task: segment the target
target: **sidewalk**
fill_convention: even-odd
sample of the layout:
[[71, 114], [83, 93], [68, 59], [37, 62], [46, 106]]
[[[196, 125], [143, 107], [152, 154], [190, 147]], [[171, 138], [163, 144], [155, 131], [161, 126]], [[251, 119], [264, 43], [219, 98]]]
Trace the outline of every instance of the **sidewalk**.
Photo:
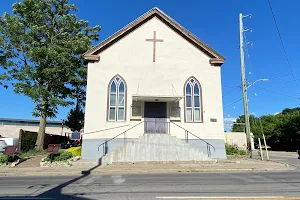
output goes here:
[[275, 162], [269, 161], [262, 161], [253, 159], [239, 158], [232, 159], [215, 161], [191, 162], [154, 162], [132, 163], [116, 163], [111, 165], [103, 166], [95, 166], [95, 164], [87, 165], [86, 163], [85, 165], [75, 162], [73, 166], [67, 167], [41, 167], [19, 168], [0, 168], [0, 176], [31, 176], [66, 175], [64, 176], [73, 175], [79, 175], [83, 173], [100, 174], [129, 174], [152, 173], [167, 173], [190, 172], [216, 172], [251, 171], [284, 171], [297, 169], [293, 166], [290, 166], [284, 163]]

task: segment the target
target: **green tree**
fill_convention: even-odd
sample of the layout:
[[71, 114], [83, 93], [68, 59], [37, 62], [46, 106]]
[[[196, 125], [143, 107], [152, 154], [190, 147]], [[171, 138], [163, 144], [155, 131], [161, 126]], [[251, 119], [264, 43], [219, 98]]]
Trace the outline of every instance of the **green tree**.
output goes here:
[[[237, 124], [234, 123], [232, 126], [232, 131], [235, 132], [245, 132], [245, 119], [244, 115], [242, 115], [238, 117], [236, 121]], [[255, 117], [253, 116], [255, 115], [250, 115], [249, 118], [250, 123], [251, 127], [254, 127], [254, 124], [255, 126], [257, 122]]]
[[81, 108], [79, 103], [77, 103], [75, 109], [71, 109], [69, 113], [66, 122], [65, 120], [65, 125], [68, 126], [71, 130], [72, 131], [80, 131], [84, 126], [84, 113], [82, 109]]
[[245, 123], [245, 119], [244, 115], [242, 115], [240, 116], [236, 119], [236, 124], [235, 122], [232, 126], [232, 131], [235, 132], [245, 132], [245, 125], [239, 123]]
[[295, 107], [297, 108], [291, 108], [293, 109], [287, 108], [286, 108], [280, 113], [283, 114], [288, 114], [293, 113], [299, 111], [300, 111], [300, 107]]
[[[291, 151], [300, 149], [300, 107], [291, 109], [287, 108], [280, 113], [275, 115], [264, 115], [259, 118], [250, 115], [250, 120], [251, 132], [253, 132], [255, 139], [256, 144], [258, 139], [258, 138], [262, 138], [262, 133], [260, 125], [260, 121], [261, 119], [264, 134], [265, 134], [268, 145], [270, 145], [273, 150], [286, 150]], [[239, 132], [244, 130], [244, 125], [233, 124], [232, 129], [233, 132]], [[237, 122], [244, 123], [244, 117], [242, 114], [237, 120]]]
[[78, 97], [78, 92], [84, 90], [86, 75], [86, 64], [83, 58], [82, 54], [91, 47], [91, 42], [98, 39], [99, 26], [89, 27], [88, 21], [78, 20], [74, 13], [77, 9], [75, 5], [68, 3], [68, 0], [23, 0], [13, 4], [13, 14], [4, 13], [0, 21], [0, 64], [3, 69], [0, 75], [0, 82], [6, 87], [11, 84], [14, 88], [15, 92], [30, 97], [36, 106], [33, 111], [33, 115], [40, 118], [40, 123], [37, 141], [36, 142], [36, 149], [41, 150], [43, 146], [47, 118], [54, 118], [58, 112], [58, 106], [66, 107], [74, 103], [72, 99]]

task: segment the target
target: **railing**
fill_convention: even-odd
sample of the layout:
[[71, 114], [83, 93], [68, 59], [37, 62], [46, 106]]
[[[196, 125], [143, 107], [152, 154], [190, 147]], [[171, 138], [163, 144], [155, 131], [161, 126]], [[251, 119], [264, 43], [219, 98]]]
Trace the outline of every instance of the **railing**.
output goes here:
[[184, 130], [185, 132], [185, 139], [187, 144], [189, 141], [189, 134], [191, 134], [192, 135], [206, 144], [207, 153], [208, 157], [211, 157], [211, 146], [213, 149], [215, 153], [215, 147], [211, 144], [202, 139], [196, 135], [187, 130], [179, 125], [173, 122], [168, 122], [171, 123]]
[[101, 145], [103, 148], [103, 152], [105, 156], [107, 152], [107, 150], [106, 152], [107, 148], [107, 143], [112, 140], [113, 140], [118, 137], [124, 134], [130, 130], [134, 128], [143, 123], [144, 123], [142, 120], [141, 122], [135, 125], [121, 133], [112, 138], [108, 140], [107, 140], [103, 143], [98, 146], [98, 150], [99, 152]]
[[[119, 134], [112, 138], [108, 140], [107, 140], [98, 146], [98, 151], [100, 151], [100, 148], [103, 147], [103, 154], [106, 155], [107, 153], [107, 143], [111, 141], [140, 125], [141, 124], [145, 123], [144, 131], [144, 135], [145, 133], [162, 134], [170, 134], [171, 132], [171, 124], [173, 124], [185, 131], [185, 139], [186, 143], [189, 143], [189, 134], [200, 140], [206, 144], [206, 148], [208, 157], [211, 157], [211, 149], [212, 147], [215, 153], [215, 147], [211, 144], [189, 131], [177, 124], [173, 122], [167, 122], [163, 117], [162, 119], [164, 120], [158, 120], [142, 121], [128, 129]], [[149, 127], [149, 123], [151, 123], [151, 128], [149, 129], [146, 128]], [[154, 126], [153, 124], [154, 122]]]

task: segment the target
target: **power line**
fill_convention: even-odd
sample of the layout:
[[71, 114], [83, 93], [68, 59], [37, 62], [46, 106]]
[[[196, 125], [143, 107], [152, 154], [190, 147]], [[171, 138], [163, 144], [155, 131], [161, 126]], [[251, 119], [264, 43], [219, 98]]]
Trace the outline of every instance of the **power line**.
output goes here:
[[224, 106], [222, 107], [225, 108], [229, 106], [242, 100], [244, 98], [240, 97], [242, 98], [238, 97], [240, 98], [232, 102], [227, 104]]
[[[237, 86], [224, 85], [222, 83], [222, 87], [227, 88], [236, 88], [238, 86], [236, 85]], [[240, 86], [240, 85], [241, 84], [237, 85]]]
[[272, 93], [273, 94], [277, 94], [283, 96], [292, 98], [296, 99], [300, 99], [300, 97], [296, 97], [296, 96], [289, 95], [275, 91], [263, 88], [264, 90]]
[[295, 74], [300, 74], [300, 72], [296, 72], [294, 73], [288, 74], [276, 76], [269, 78], [268, 77], [269, 81], [271, 79], [276, 79], [285, 77], [290, 76], [297, 75]]
[[276, 20], [275, 15], [273, 11], [273, 8], [272, 8], [270, 0], [268, 0], [268, 5], [269, 3], [270, 10], [272, 14], [273, 20], [275, 24], [279, 38], [280, 38], [281, 45], [283, 49], [288, 65], [294, 80], [295, 84], [298, 86], [299, 86], [294, 75], [292, 68], [290, 64], [290, 62], [288, 58], [287, 54], [282, 38], [281, 33], [280, 33], [278, 25]]
[[223, 95], [221, 96], [224, 97], [231, 93], [237, 89], [241, 87], [239, 86], [234, 87], [232, 90], [231, 90]]

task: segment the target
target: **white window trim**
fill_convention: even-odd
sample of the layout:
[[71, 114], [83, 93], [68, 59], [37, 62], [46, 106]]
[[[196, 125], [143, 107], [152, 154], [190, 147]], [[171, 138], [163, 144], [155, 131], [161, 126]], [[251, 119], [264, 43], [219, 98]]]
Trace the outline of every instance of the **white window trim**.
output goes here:
[[[126, 110], [126, 86], [125, 82], [121, 77], [117, 76], [111, 80], [109, 86], [109, 91], [108, 96], [109, 94], [108, 101], [108, 109], [107, 120], [111, 122], [116, 121], [127, 121], [125, 120]], [[124, 96], [124, 101], [123, 106], [119, 106], [119, 94], [123, 94]], [[113, 106], [110, 105], [110, 98], [113, 93], [116, 96], [115, 101], [115, 105]], [[118, 114], [118, 110], [119, 108], [123, 108], [123, 119], [120, 120]], [[115, 114], [114, 119], [110, 119], [110, 109], [113, 108], [115, 109], [114, 116]], [[114, 82], [116, 86], [116, 92], [111, 92], [111, 86]], [[120, 84], [123, 83], [124, 87], [124, 92], [120, 93], [119, 90]], [[116, 79], [119, 78], [119, 80]]]
[[[185, 95], [185, 103], [184, 107], [185, 111], [185, 121], [189, 123], [193, 123], [194, 122], [199, 123], [203, 122], [202, 119], [202, 112], [201, 108], [202, 106], [201, 102], [202, 96], [200, 83], [194, 78], [190, 78], [187, 82], [184, 89]], [[187, 110], [190, 109], [192, 110], [192, 115], [191, 120], [188, 120], [187, 114]], [[199, 107], [196, 107], [195, 104], [194, 100], [195, 96], [198, 96], [199, 98]], [[199, 120], [196, 120], [195, 117], [195, 110], [198, 109], [199, 109]], [[191, 107], [188, 107], [187, 104], [187, 96], [191, 97]], [[196, 83], [198, 85], [199, 93], [200, 94], [195, 94], [195, 87]], [[189, 85], [191, 89], [191, 94], [187, 94], [187, 86]], [[194, 80], [192, 83], [191, 80]]]

